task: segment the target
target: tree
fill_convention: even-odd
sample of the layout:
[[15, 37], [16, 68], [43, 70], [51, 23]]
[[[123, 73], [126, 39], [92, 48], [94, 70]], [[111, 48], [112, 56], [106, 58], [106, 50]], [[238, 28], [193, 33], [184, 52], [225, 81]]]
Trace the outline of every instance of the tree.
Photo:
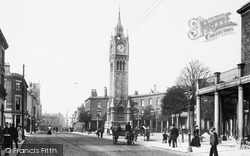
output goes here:
[[187, 90], [191, 88], [194, 93], [196, 90], [196, 80], [200, 79], [205, 80], [207, 80], [212, 77], [211, 71], [209, 67], [205, 66], [202, 62], [200, 62], [197, 60], [192, 60], [192, 61], [187, 64], [189, 65], [187, 65], [182, 69], [180, 74], [178, 78], [177, 76], [177, 80], [176, 82], [177, 86], [185, 87]]
[[89, 120], [88, 112], [82, 111], [81, 111], [79, 115], [78, 120], [80, 122], [88, 122]]
[[[185, 88], [187, 90], [191, 89], [193, 94], [195, 95], [196, 89], [196, 80], [201, 79], [203, 83], [201, 84], [205, 87], [208, 83], [212, 83], [210, 81], [212, 76], [210, 68], [206, 66], [201, 62], [197, 60], [193, 60], [187, 64], [181, 71], [180, 75], [177, 78], [176, 85]], [[191, 132], [193, 132], [194, 116], [194, 107], [196, 105], [196, 100], [194, 96], [193, 97], [190, 101], [190, 105], [192, 106], [194, 106], [189, 109], [191, 109], [191, 117], [190, 115], [191, 121]]]
[[206, 97], [202, 97], [201, 102], [202, 100], [201, 105], [201, 117], [203, 120], [207, 120], [212, 121], [214, 120], [214, 99], [213, 97], [209, 97], [205, 96]]
[[[185, 89], [179, 86], [172, 86], [172, 87], [167, 89], [167, 91], [162, 100], [162, 106], [161, 104], [162, 110], [162, 114], [166, 116], [169, 116], [173, 114], [178, 114], [179, 116], [180, 125], [181, 133], [182, 131], [182, 126], [181, 113], [187, 110], [187, 103], [188, 103], [187, 99], [185, 95]], [[182, 134], [182, 139], [183, 141], [184, 137]]]
[[130, 102], [131, 110], [131, 115], [130, 113], [131, 120], [136, 120], [138, 116], [139, 111], [138, 107], [138, 103], [135, 101], [131, 100]]
[[162, 109], [162, 113], [163, 115], [178, 114], [183, 112], [187, 110], [187, 98], [185, 96], [185, 89], [181, 87], [177, 86], [172, 86], [172, 87], [167, 89], [167, 91], [162, 100], [162, 106], [161, 104]]
[[155, 114], [153, 115], [150, 113], [155, 110], [154, 109], [151, 105], [147, 105], [144, 110], [144, 114], [142, 116], [143, 119], [146, 120], [150, 120], [155, 118]]

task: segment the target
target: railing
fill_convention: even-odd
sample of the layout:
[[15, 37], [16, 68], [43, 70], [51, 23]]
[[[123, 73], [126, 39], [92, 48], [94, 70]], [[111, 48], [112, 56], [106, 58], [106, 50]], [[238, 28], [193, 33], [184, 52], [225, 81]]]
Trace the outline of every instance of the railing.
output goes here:
[[220, 74], [219, 82], [217, 83], [229, 82], [234, 80], [238, 78], [238, 68], [234, 68], [234, 69], [229, 70]]
[[203, 88], [207, 87], [212, 86], [216, 83], [214, 83], [215, 81], [214, 82], [215, 78], [216, 77], [212, 76], [210, 77], [205, 79], [201, 79], [200, 82], [199, 87], [200, 89]]
[[[217, 81], [218, 85], [220, 83], [225, 83], [233, 81], [239, 78], [239, 74], [240, 76], [241, 74], [237, 73], [240, 71], [237, 66], [236, 68], [234, 68], [230, 70], [223, 72], [218, 75], [219, 76], [218, 79], [218, 83]], [[212, 76], [206, 79], [201, 80], [200, 83], [200, 87], [199, 87], [200, 89], [203, 88], [211, 86], [215, 84], [216, 76], [215, 74], [214, 76]], [[245, 76], [250, 75], [250, 63], [246, 64], [242, 67], [242, 77], [243, 76]]]

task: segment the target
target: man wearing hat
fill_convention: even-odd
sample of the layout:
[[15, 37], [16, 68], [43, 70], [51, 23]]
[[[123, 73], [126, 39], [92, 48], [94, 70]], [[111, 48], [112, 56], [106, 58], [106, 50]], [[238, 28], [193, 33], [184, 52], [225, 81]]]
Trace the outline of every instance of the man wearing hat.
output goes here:
[[3, 142], [5, 150], [5, 155], [9, 155], [8, 150], [9, 152], [12, 142], [12, 132], [10, 128], [10, 125], [7, 121], [5, 124], [5, 128], [4, 129], [3, 128], [4, 138]]
[[214, 156], [212, 155], [217, 156], [218, 156], [217, 146], [218, 144], [218, 137], [216, 131], [215, 133], [215, 129], [213, 126], [210, 130], [211, 135], [210, 136], [210, 143], [211, 145], [210, 152], [209, 156]]

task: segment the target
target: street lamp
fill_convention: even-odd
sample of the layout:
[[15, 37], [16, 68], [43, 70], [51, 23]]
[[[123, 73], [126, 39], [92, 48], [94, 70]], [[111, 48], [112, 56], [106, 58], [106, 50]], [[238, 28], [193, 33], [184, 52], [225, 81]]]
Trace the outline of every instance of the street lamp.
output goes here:
[[189, 125], [188, 134], [189, 139], [188, 137], [188, 150], [187, 148], [188, 152], [192, 152], [192, 148], [190, 144], [191, 142], [191, 131], [190, 127], [191, 129], [190, 120], [190, 101], [192, 97], [192, 93], [191, 89], [187, 92], [185, 92], [185, 95], [188, 101], [188, 117], [189, 115], [188, 121]]
[[152, 119], [150, 121], [150, 127], [153, 132], [153, 118], [155, 114], [155, 111], [153, 110], [150, 111]]
[[[135, 124], [134, 125], [138, 124], [136, 122], [138, 118], [138, 111], [136, 110], [134, 110], [134, 115], [133, 113]], [[135, 125], [135, 127], [136, 127], [136, 126]]]
[[90, 112], [88, 110], [87, 114], [88, 118], [88, 128], [90, 131]]

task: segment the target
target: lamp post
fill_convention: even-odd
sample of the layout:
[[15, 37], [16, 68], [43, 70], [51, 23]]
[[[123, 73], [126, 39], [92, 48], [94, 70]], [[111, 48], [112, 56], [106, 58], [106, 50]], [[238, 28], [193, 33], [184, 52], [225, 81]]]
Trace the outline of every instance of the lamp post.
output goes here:
[[101, 115], [101, 111], [99, 107], [97, 110], [97, 130], [99, 127], [99, 118]]
[[143, 124], [144, 126], [144, 119], [143, 121], [144, 116], [143, 118], [145, 111], [143, 108], [141, 111], [141, 116]]
[[[134, 110], [134, 113], [133, 116], [134, 116], [134, 121], [135, 121], [135, 124], [133, 126], [136, 127], [137, 123], [136, 122], [138, 118], [138, 113], [137, 110]], [[135, 125], [135, 126], [134, 126]]]
[[188, 101], [188, 121], [189, 125], [188, 130], [188, 150], [187, 148], [188, 152], [192, 152], [192, 148], [190, 144], [191, 142], [191, 131], [190, 127], [191, 129], [190, 120], [190, 101], [192, 97], [192, 93], [191, 89], [187, 92], [185, 92], [185, 95]]
[[87, 114], [88, 118], [88, 128], [90, 131], [90, 112], [88, 110]]
[[155, 114], [155, 111], [153, 110], [150, 111], [152, 119], [151, 121], [150, 119], [151, 124], [150, 122], [150, 127], [153, 133], [153, 118]]

